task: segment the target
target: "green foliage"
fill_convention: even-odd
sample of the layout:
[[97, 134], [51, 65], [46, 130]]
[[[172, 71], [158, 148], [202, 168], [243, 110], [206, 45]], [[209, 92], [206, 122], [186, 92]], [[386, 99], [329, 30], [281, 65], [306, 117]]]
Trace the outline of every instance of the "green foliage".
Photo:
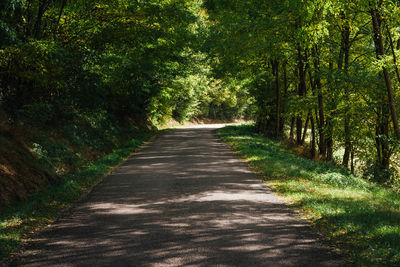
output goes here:
[[[132, 133], [132, 125], [144, 125], [148, 121], [162, 123], [172, 118], [181, 122], [194, 118], [232, 119], [237, 118], [256, 118], [258, 132], [278, 138], [289, 136], [292, 143], [306, 147], [315, 159], [332, 162], [363, 176], [368, 180], [398, 188], [399, 154], [395, 116], [400, 107], [400, 76], [397, 62], [400, 55], [400, 39], [399, 26], [400, 3], [393, 1], [343, 1], [322, 0], [314, 1], [208, 0], [200, 1], [166, 0], [158, 1], [108, 0], [94, 1], [3, 0], [0, 4], [0, 112], [4, 114], [1, 122], [25, 128], [32, 148], [43, 164], [62, 174], [87, 164], [87, 155], [94, 151], [108, 151], [119, 145], [120, 140]], [[305, 161], [288, 167], [289, 175], [297, 177], [304, 175], [310, 181], [343, 190], [362, 187], [363, 181], [345, 172], [333, 172], [328, 167], [314, 171], [314, 163]], [[252, 148], [260, 153], [272, 147], [254, 143]], [[39, 128], [54, 135], [41, 135]]]
[[[220, 1], [208, 0], [204, 2], [208, 10], [210, 24], [209, 53], [216, 58], [212, 63], [213, 75], [221, 80], [234, 78], [239, 81], [247, 80], [246, 88], [255, 99], [257, 127], [259, 131], [267, 135], [276, 137], [288, 134], [284, 129], [290, 129], [290, 140], [300, 146], [309, 140], [314, 157], [338, 163], [359, 173], [369, 161], [378, 162], [384, 173], [398, 164], [393, 160], [398, 154], [394, 119], [392, 113], [399, 109], [399, 93], [400, 79], [398, 67], [399, 47], [399, 32], [398, 32], [400, 5], [391, 1], [247, 1]], [[394, 108], [390, 104], [388, 84], [381, 72], [386, 69], [395, 94], [392, 100]], [[375, 180], [385, 183], [392, 179], [388, 175], [379, 176], [379, 172], [367, 172], [366, 177], [373, 173], [377, 176]], [[375, 36], [383, 36], [383, 55], [379, 55]], [[375, 29], [371, 13], [374, 9], [378, 15], [379, 29]], [[353, 154], [353, 164], [349, 161]], [[314, 128], [313, 136], [310, 128]]]
[[394, 168], [384, 168], [380, 163], [375, 161], [370, 160], [365, 163], [363, 171], [363, 177], [368, 180], [374, 182], [376, 182], [382, 184], [387, 183], [385, 184], [390, 185], [394, 186], [397, 182], [399, 179], [397, 170]]
[[[209, 62], [203, 50], [205, 41], [209, 35], [207, 15], [202, 6], [202, 1], [108, 1], [44, 1], [34, 0], [29, 2], [13, 0], [6, 0], [0, 8], [4, 18], [0, 23], [0, 77], [0, 108], [5, 110], [10, 121], [41, 126], [54, 125], [70, 118], [63, 110], [90, 113], [105, 112], [122, 120], [133, 118], [140, 121], [150, 118], [154, 121], [165, 121], [173, 116], [178, 120], [183, 121], [198, 116], [206, 116], [211, 101], [205, 101], [206, 98], [212, 98], [217, 94], [212, 87]], [[213, 103], [221, 112], [232, 107], [230, 96], [236, 97], [236, 93], [225, 97], [225, 103]], [[235, 117], [233, 109], [227, 117]]]
[[255, 133], [253, 125], [241, 125], [222, 128], [218, 132], [222, 139], [229, 144], [247, 160], [254, 169], [263, 176], [267, 184], [286, 197], [296, 207], [301, 209], [314, 224], [323, 236], [335, 244], [338, 249], [344, 254], [346, 258], [357, 266], [398, 266], [400, 262], [400, 227], [398, 223], [399, 217], [400, 195], [391, 190], [366, 181], [362, 178], [352, 175], [348, 171], [336, 168], [331, 165], [298, 157], [292, 154], [287, 148], [280, 144]]

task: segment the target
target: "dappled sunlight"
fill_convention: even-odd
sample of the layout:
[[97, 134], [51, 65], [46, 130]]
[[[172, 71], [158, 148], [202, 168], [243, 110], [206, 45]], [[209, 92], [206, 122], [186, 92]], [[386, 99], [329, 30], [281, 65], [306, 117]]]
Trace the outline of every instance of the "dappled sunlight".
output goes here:
[[140, 207], [144, 205], [129, 205], [125, 204], [107, 203], [100, 203], [102, 204], [97, 204], [89, 206], [89, 209], [92, 210], [91, 213], [98, 214], [139, 214], [156, 213], [160, 213], [160, 211], [154, 209], [142, 208]]
[[189, 126], [181, 126], [177, 128], [179, 129], [216, 129], [224, 127], [228, 125], [235, 125], [238, 123], [221, 123], [219, 124], [204, 124]]
[[91, 265], [116, 265], [163, 266], [167, 265], [180, 266], [184, 265], [201, 266], [217, 265], [222, 266], [233, 266], [250, 265], [254, 266], [277, 265], [299, 265], [310, 264], [331, 266], [337, 263], [328, 254], [329, 250], [323, 247], [307, 225], [259, 180], [240, 159], [236, 158], [228, 147], [220, 142], [210, 129], [187, 129], [170, 130], [122, 165], [92, 191], [87, 200], [74, 208], [71, 215], [61, 220], [38, 238], [30, 247], [41, 246], [41, 251], [36, 256], [23, 258], [27, 266], [41, 266], [51, 263], [63, 264], [67, 263]]
[[[314, 222], [320, 231], [352, 258], [362, 262], [375, 263], [379, 262], [378, 266], [398, 266], [392, 263], [400, 261], [400, 242], [400, 199], [398, 194], [391, 190], [369, 182], [351, 174], [345, 170], [336, 168], [331, 165], [302, 158], [295, 156], [281, 144], [253, 134], [251, 138], [237, 138], [236, 135], [245, 135], [252, 134], [252, 130], [248, 127], [233, 127], [220, 130], [224, 139], [243, 155], [254, 165], [262, 171], [269, 185], [282, 194], [296, 206], [302, 208], [302, 213]], [[262, 146], [265, 150], [258, 150]]]

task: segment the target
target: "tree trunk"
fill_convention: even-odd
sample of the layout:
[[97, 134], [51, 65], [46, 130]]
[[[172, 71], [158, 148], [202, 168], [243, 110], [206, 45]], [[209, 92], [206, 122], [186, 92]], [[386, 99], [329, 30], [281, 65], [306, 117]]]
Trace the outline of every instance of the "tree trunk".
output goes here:
[[331, 161], [333, 158], [333, 138], [331, 132], [332, 132], [331, 130], [329, 135], [328, 135], [326, 140], [327, 148], [326, 160], [329, 161]]
[[311, 112], [311, 127], [312, 131], [311, 140], [311, 158], [314, 159], [316, 155], [316, 142], [315, 127], [314, 118]]
[[[389, 133], [389, 121], [388, 108], [385, 104], [384, 106], [382, 106], [378, 114], [377, 119], [376, 132], [376, 136], [375, 140], [376, 142], [377, 156], [377, 160], [379, 164], [379, 167], [383, 169], [387, 169], [389, 168], [390, 158], [391, 154], [388, 142], [385, 139], [388, 137]], [[386, 138], [381, 138], [384, 137]], [[382, 182], [384, 181], [379, 181]]]
[[[381, 29], [382, 19], [380, 14], [376, 7], [371, 7], [370, 12], [372, 20], [374, 36], [374, 40], [376, 51], [376, 56], [379, 61], [385, 54], [385, 49], [384, 49], [382, 33]], [[397, 113], [396, 108], [394, 102], [393, 90], [390, 75], [386, 67], [383, 66], [382, 69], [386, 86], [388, 99], [388, 103], [392, 119], [394, 131], [397, 139], [400, 140], [400, 129], [399, 129]]]
[[316, 89], [317, 90], [318, 106], [318, 115], [319, 119], [317, 121], [317, 125], [319, 136], [319, 154], [324, 158], [325, 158], [327, 149], [326, 143], [325, 128], [325, 123], [324, 104], [322, 92], [322, 84], [320, 78], [320, 64], [318, 48], [315, 44], [313, 51], [314, 61], [314, 66], [316, 73], [314, 80]]
[[[302, 47], [298, 44], [298, 63], [299, 79], [298, 94], [300, 98], [304, 97], [306, 89], [305, 69], [304, 64], [305, 59], [304, 58]], [[302, 145], [302, 127], [303, 125], [301, 115], [297, 115], [296, 128], [296, 139], [297, 145]]]
[[33, 33], [35, 38], [40, 39], [41, 35], [41, 28], [43, 16], [46, 11], [48, 4], [49, 3], [45, 0], [39, 0], [38, 11], [36, 20]]
[[272, 63], [273, 72], [275, 77], [275, 93], [276, 97], [275, 101], [276, 111], [275, 109], [276, 114], [275, 121], [276, 125], [275, 126], [275, 138], [279, 138], [281, 136], [280, 125], [281, 110], [280, 101], [280, 89], [279, 70], [279, 62], [276, 58]]
[[300, 115], [298, 115], [296, 119], [296, 144], [298, 145], [302, 145], [302, 119]]
[[349, 120], [348, 115], [345, 115], [344, 125], [345, 141], [345, 149], [342, 162], [342, 166], [345, 168], [348, 168], [349, 161], [350, 157], [351, 149], [351, 142]]
[[304, 144], [307, 133], [309, 121], [310, 121], [311, 112], [309, 112], [307, 116], [307, 117], [304, 128], [302, 139], [302, 144]]
[[295, 117], [292, 117], [291, 121], [290, 130], [289, 137], [290, 135], [290, 141], [293, 142], [294, 140], [294, 131], [295, 121]]
[[61, 18], [62, 15], [65, 7], [67, 3], [67, 0], [63, 0], [61, 5], [59, 14], [57, 20], [54, 30], [54, 34], [53, 32], [54, 38], [58, 30]]
[[[288, 96], [288, 92], [287, 75], [286, 62], [284, 62], [283, 65], [283, 82], [284, 90], [283, 101], [282, 99], [281, 104], [281, 114], [285, 114], [286, 110], [284, 105], [282, 106], [282, 101], [286, 103]], [[284, 133], [285, 119], [286, 118], [282, 117], [280, 119], [280, 131], [283, 136]]]
[[354, 147], [352, 147], [351, 150], [351, 173], [354, 174], [354, 158], [355, 154]]
[[389, 42], [393, 58], [393, 61], [396, 75], [399, 82], [400, 82], [400, 75], [397, 64], [397, 57], [394, 49], [394, 45], [391, 33], [388, 25], [386, 25], [387, 30], [389, 39]]
[[[346, 83], [344, 89], [344, 96], [346, 105], [345, 108], [344, 125], [345, 145], [345, 149], [342, 162], [342, 167], [348, 168], [349, 160], [352, 146], [351, 141], [350, 117], [349, 110], [350, 101], [349, 90]], [[343, 75], [348, 76], [349, 59], [350, 47], [350, 27], [343, 13], [342, 15], [342, 19], [345, 23], [344, 27], [341, 31], [342, 38], [342, 42], [341, 49], [344, 56], [344, 62]]]
[[[327, 161], [331, 161], [333, 157], [333, 114], [331, 113], [326, 116], [325, 121], [324, 131], [326, 140], [326, 159]], [[336, 106], [335, 100], [332, 96], [329, 100], [330, 101], [329, 106], [329, 110], [335, 110], [337, 105]], [[333, 61], [329, 62], [329, 73], [333, 73]], [[329, 83], [331, 83], [332, 77], [328, 76]]]
[[32, 18], [33, 17], [31, 9], [32, 9], [32, 1], [34, 0], [28, 0], [26, 6], [26, 11], [25, 11], [27, 15], [26, 16], [26, 24], [25, 32], [26, 36], [30, 36], [31, 32], [31, 28]]

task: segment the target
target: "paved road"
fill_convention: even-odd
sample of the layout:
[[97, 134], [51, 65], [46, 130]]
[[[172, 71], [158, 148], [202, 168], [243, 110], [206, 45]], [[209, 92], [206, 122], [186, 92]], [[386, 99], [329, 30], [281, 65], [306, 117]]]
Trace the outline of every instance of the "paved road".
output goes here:
[[230, 149], [217, 138], [213, 128], [184, 128], [167, 131], [117, 169], [95, 188], [89, 196], [72, 210], [71, 214], [61, 219], [51, 227], [36, 237], [24, 253], [20, 262], [14, 265], [39, 266], [222, 266], [342, 266], [339, 260], [317, 241], [317, 237], [305, 222], [299, 218], [273, 194], [266, 187]]

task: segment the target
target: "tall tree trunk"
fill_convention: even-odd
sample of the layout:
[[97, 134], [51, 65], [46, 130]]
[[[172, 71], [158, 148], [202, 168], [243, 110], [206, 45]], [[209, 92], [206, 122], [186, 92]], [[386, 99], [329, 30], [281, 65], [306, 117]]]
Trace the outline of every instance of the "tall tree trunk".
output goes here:
[[354, 161], [355, 153], [354, 148], [352, 145], [351, 152], [351, 172], [353, 175], [355, 170], [354, 167]]
[[[304, 64], [305, 59], [304, 58], [303, 51], [301, 45], [298, 45], [298, 65], [299, 77], [298, 94], [300, 98], [304, 97], [306, 89], [305, 69]], [[296, 128], [296, 141], [297, 145], [302, 145], [302, 127], [303, 125], [301, 115], [297, 115]]]
[[327, 150], [326, 159], [327, 161], [331, 161], [333, 158], [333, 144], [332, 127], [332, 123], [330, 119], [326, 121], [328, 126], [327, 129], [329, 130], [329, 134], [327, 136], [326, 140]]
[[300, 115], [299, 114], [296, 118], [296, 144], [298, 145], [302, 145], [301, 140], [302, 142], [302, 124], [303, 126], [302, 121], [302, 119]]
[[291, 120], [290, 131], [289, 135], [290, 137], [290, 141], [293, 142], [294, 140], [294, 132], [295, 122], [296, 120], [294, 116], [293, 116]]
[[302, 144], [304, 144], [307, 133], [308, 127], [308, 125], [310, 121], [310, 116], [312, 115], [310, 111], [307, 116], [306, 122], [305, 122], [303, 134], [302, 139]]
[[[369, 11], [371, 15], [373, 27], [375, 48], [376, 48], [376, 56], [378, 60], [384, 58], [385, 52], [383, 41], [382, 32], [381, 30], [382, 18], [377, 8], [371, 6], [370, 11]], [[393, 124], [394, 131], [397, 139], [400, 140], [400, 129], [399, 129], [397, 113], [394, 101], [393, 90], [390, 75], [386, 67], [383, 66], [382, 69], [386, 87], [387, 91], [388, 103], [390, 111]]]
[[[350, 121], [349, 117], [350, 116], [346, 114], [344, 120], [344, 125], [345, 143], [345, 149], [342, 161], [342, 165], [344, 168], [348, 168], [348, 167], [350, 156], [352, 144], [351, 146], [351, 135], [349, 121]], [[346, 103], [348, 103], [347, 101]]]
[[316, 142], [315, 127], [314, 118], [312, 112], [311, 113], [311, 128], [312, 132], [311, 139], [311, 158], [314, 159], [316, 155]]
[[275, 126], [275, 138], [279, 138], [281, 136], [280, 127], [281, 108], [280, 101], [280, 88], [279, 69], [279, 62], [276, 58], [273, 62], [272, 67], [275, 78], [275, 93], [276, 97], [275, 101], [276, 111], [275, 109], [276, 114], [275, 121], [276, 125]]
[[40, 40], [42, 28], [41, 30], [43, 16], [48, 6], [48, 1], [46, 0], [39, 0], [38, 10], [35, 24], [33, 33], [35, 38], [39, 38]]
[[[376, 137], [375, 137], [377, 152], [377, 160], [379, 164], [379, 167], [383, 169], [387, 169], [389, 168], [390, 158], [391, 154], [388, 142], [387, 142], [386, 138], [382, 138], [384, 135], [384, 137], [388, 137], [389, 133], [389, 120], [388, 109], [387, 105], [383, 105], [380, 110], [377, 117], [376, 132]], [[379, 181], [382, 182], [384, 181]]]
[[[326, 159], [327, 161], [331, 161], [333, 157], [333, 114], [331, 113], [326, 116], [325, 121], [325, 125], [324, 129], [326, 141]], [[329, 109], [331, 110], [335, 110], [336, 108], [335, 98], [330, 98], [330, 105]], [[329, 72], [333, 74], [333, 62], [329, 62]], [[328, 79], [331, 80], [332, 78], [328, 76]], [[331, 82], [332, 81], [328, 82], [331, 83]]]
[[325, 123], [324, 104], [322, 90], [322, 85], [320, 77], [320, 63], [318, 47], [315, 45], [313, 49], [314, 65], [314, 66], [316, 73], [314, 80], [316, 89], [317, 90], [318, 108], [318, 115], [319, 119], [317, 121], [317, 125], [319, 136], [319, 153], [324, 159], [326, 156], [327, 146], [326, 142], [325, 127]]
[[[345, 149], [342, 162], [342, 167], [348, 168], [352, 144], [351, 143], [350, 115], [349, 112], [350, 99], [348, 86], [345, 83], [344, 90], [344, 96], [346, 105], [345, 108], [344, 125], [345, 145]], [[344, 56], [344, 67], [342, 73], [346, 76], [348, 76], [349, 59], [350, 47], [350, 27], [348, 22], [344, 14], [342, 14], [342, 19], [345, 24], [341, 32], [342, 39], [341, 44], [341, 49]]]
[[398, 80], [400, 83], [400, 75], [399, 70], [397, 64], [397, 57], [394, 49], [394, 45], [391, 33], [388, 25], [386, 25], [386, 27], [389, 39], [389, 43], [391, 50], [393, 58], [393, 60], [395, 71]]
[[[316, 120], [317, 126], [319, 125], [318, 112], [318, 107], [316, 106], [311, 112], [311, 125], [312, 129], [311, 144], [311, 157], [314, 159], [316, 156], [316, 147], [317, 143], [319, 147], [319, 141], [318, 143], [316, 139], [315, 126], [315, 122]], [[315, 97], [317, 93], [316, 91], [316, 87], [315, 82], [312, 75], [311, 70], [309, 70], [309, 79], [313, 97]], [[315, 121], [314, 119], [314, 114], [315, 115]], [[315, 114], [312, 113], [314, 112]]]
[[[288, 97], [288, 93], [287, 74], [287, 62], [284, 62], [283, 65], [283, 83], [284, 89], [283, 99], [281, 102], [281, 114], [285, 114], [286, 110], [284, 105], [282, 105], [282, 101], [284, 103], [286, 103]], [[282, 117], [280, 119], [280, 131], [283, 136], [284, 133], [285, 119], [286, 118]]]

